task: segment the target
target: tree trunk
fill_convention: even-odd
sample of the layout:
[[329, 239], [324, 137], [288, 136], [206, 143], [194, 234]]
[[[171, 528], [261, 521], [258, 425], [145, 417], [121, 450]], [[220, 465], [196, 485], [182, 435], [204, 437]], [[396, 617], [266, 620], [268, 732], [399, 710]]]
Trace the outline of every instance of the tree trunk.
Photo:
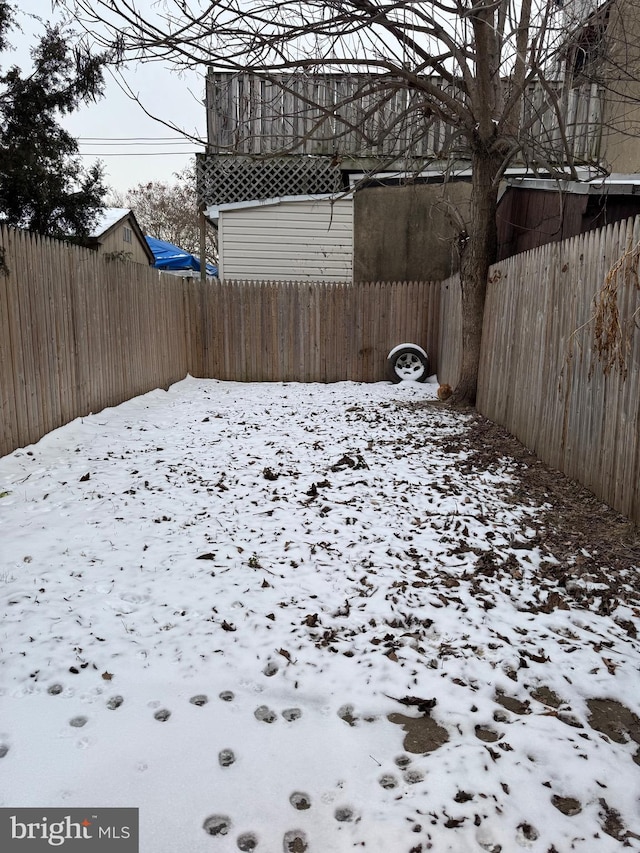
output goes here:
[[495, 261], [497, 246], [496, 211], [498, 187], [494, 183], [502, 162], [501, 157], [494, 152], [485, 149], [472, 153], [472, 187], [470, 203], [470, 218], [468, 234], [462, 236], [462, 251], [460, 275], [462, 302], [462, 352], [460, 376], [452, 397], [452, 404], [460, 406], [475, 406], [485, 301], [489, 266]]

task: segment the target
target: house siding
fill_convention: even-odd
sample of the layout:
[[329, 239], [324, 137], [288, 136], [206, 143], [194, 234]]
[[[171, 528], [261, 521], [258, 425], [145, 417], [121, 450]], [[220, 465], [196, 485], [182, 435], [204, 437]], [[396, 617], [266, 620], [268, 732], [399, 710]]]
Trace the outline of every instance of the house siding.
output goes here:
[[308, 199], [278, 202], [220, 211], [219, 229], [220, 277], [229, 280], [270, 280], [351, 281], [353, 272], [353, 202], [351, 198], [334, 200], [326, 199]]
[[[104, 235], [100, 242], [100, 246], [99, 250], [101, 254], [118, 253], [122, 252], [129, 256], [129, 260], [146, 265], [150, 265], [150, 260], [146, 250], [140, 243], [135, 227], [130, 219], [126, 219], [119, 223], [112, 229]], [[125, 241], [125, 227], [129, 230], [131, 237], [130, 241]]]

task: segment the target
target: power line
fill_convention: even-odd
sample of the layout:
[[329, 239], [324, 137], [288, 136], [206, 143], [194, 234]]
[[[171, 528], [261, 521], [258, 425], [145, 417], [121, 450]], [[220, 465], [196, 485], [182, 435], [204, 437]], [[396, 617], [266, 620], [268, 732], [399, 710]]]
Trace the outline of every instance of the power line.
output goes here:
[[104, 142], [112, 141], [117, 142], [136, 141], [177, 141], [181, 142], [192, 141], [190, 140], [177, 140], [175, 136], [169, 137], [159, 137], [153, 136], [155, 137], [79, 137], [79, 141], [106, 141]]
[[135, 146], [153, 147], [158, 146], [177, 145], [181, 146], [194, 144], [193, 140], [139, 141], [128, 140], [126, 141], [113, 141], [105, 139], [103, 140], [89, 141], [81, 138], [77, 140], [79, 144], [85, 147], [104, 146], [114, 147]]
[[192, 151], [172, 151], [158, 152], [154, 151], [136, 152], [78, 152], [76, 156], [97, 158], [106, 157], [135, 157], [174, 156], [189, 156], [203, 152], [194, 150]]

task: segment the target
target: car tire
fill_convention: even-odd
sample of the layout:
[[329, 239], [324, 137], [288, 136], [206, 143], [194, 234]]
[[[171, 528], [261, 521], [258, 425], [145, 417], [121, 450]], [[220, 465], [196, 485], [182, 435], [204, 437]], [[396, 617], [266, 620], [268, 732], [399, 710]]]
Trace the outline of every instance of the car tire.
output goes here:
[[389, 374], [392, 382], [397, 383], [406, 380], [418, 382], [425, 382], [429, 375], [429, 361], [427, 353], [419, 346], [411, 344], [403, 344], [393, 349], [388, 356]]

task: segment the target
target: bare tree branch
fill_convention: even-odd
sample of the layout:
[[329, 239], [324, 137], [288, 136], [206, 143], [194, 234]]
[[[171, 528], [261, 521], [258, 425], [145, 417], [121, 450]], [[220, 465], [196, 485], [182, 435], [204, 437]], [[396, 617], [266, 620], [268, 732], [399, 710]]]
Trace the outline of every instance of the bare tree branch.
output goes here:
[[[461, 380], [454, 396], [458, 402], [474, 402], [487, 272], [496, 248], [496, 208], [499, 181], [516, 158], [534, 170], [576, 178], [578, 165], [598, 165], [574, 154], [574, 141], [588, 132], [589, 115], [581, 125], [566, 116], [571, 75], [562, 75], [567, 65], [565, 18], [546, 0], [305, 0], [163, 0], [143, 15], [134, 0], [58, 0], [73, 11], [99, 42], [116, 50], [121, 60], [169, 62], [178, 69], [205, 67], [237, 79], [237, 91], [245, 100], [224, 100], [224, 91], [216, 92], [226, 109], [209, 127], [209, 150], [274, 155], [276, 151], [260, 111], [270, 118], [280, 153], [318, 150], [337, 159], [374, 154], [379, 164], [406, 159], [418, 168], [436, 158], [448, 164], [463, 156], [471, 170], [471, 211], [466, 228], [461, 223], [458, 244], [462, 248], [463, 361]], [[257, 111], [252, 105], [258, 89], [265, 100]]]

